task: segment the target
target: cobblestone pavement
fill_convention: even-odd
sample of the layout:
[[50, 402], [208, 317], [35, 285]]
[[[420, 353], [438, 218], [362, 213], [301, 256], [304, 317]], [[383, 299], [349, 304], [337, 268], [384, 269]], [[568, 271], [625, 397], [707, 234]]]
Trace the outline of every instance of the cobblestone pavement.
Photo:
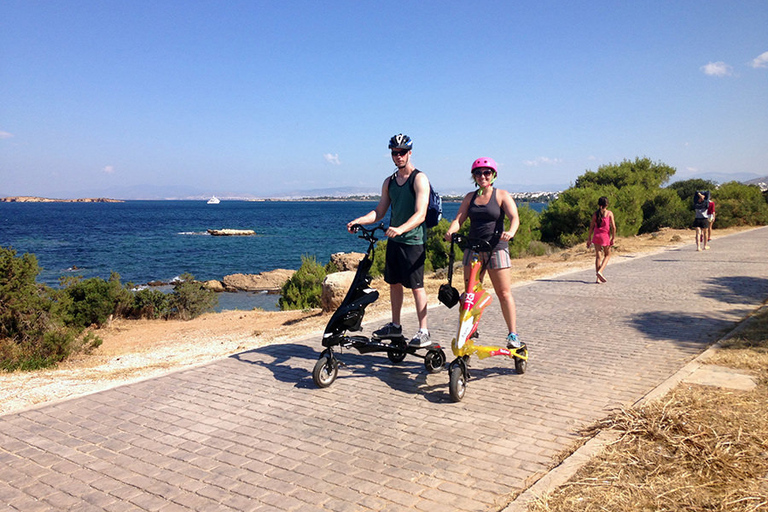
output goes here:
[[[768, 297], [768, 227], [714, 240], [710, 251], [696, 252], [692, 245], [644, 257], [615, 257], [605, 272], [608, 283], [596, 286], [593, 271], [579, 271], [515, 287], [521, 337], [531, 348], [527, 373], [516, 375], [512, 361], [497, 357], [472, 361], [472, 376], [462, 403], [450, 401], [447, 371], [428, 375], [421, 359], [411, 356], [394, 366], [383, 353], [344, 352], [338, 380], [326, 389], [315, 388], [310, 374], [321, 349], [319, 335], [239, 354], [210, 364], [75, 399], [0, 417], [0, 505], [11, 510], [208, 511], [356, 511], [360, 510], [489, 511], [502, 509], [521, 491], [547, 473], [557, 455], [572, 447], [579, 430], [617, 407], [633, 404], [724, 334]], [[433, 338], [444, 341], [448, 361], [457, 312], [438, 305], [429, 312]], [[503, 343], [505, 329], [496, 302], [487, 309], [481, 325], [481, 341]], [[415, 314], [404, 318], [406, 334], [416, 329]], [[378, 326], [366, 324], [365, 334]]]

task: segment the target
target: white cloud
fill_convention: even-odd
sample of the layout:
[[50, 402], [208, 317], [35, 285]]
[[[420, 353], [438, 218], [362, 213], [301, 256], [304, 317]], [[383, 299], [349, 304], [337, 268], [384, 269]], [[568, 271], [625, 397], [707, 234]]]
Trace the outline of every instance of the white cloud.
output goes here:
[[768, 51], [763, 53], [756, 58], [752, 60], [751, 65], [754, 68], [768, 68]]
[[329, 163], [336, 165], [340, 165], [340, 162], [338, 154], [333, 154], [327, 153], [323, 155], [324, 159]]
[[545, 157], [539, 157], [535, 159], [523, 161], [523, 164], [527, 166], [537, 167], [541, 165], [552, 165], [560, 163], [562, 161], [561, 159]]
[[716, 62], [710, 62], [704, 66], [700, 68], [706, 75], [719, 77], [724, 76], [731, 76], [733, 73], [733, 68], [729, 65], [721, 61]]
[[107, 174], [111, 174], [115, 172], [114, 166], [108, 165], [103, 168], [103, 172]]
[[0, 131], [0, 139], [8, 139], [13, 137], [13, 134], [4, 131]]

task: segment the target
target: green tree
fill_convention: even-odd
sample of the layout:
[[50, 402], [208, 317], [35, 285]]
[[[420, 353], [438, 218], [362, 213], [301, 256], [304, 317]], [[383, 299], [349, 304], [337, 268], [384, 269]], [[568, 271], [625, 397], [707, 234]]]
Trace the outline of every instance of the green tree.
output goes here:
[[674, 168], [660, 162], [654, 162], [648, 158], [638, 158], [633, 161], [625, 160], [618, 164], [611, 164], [599, 167], [596, 172], [588, 171], [576, 180], [575, 188], [599, 188], [611, 186], [621, 189], [626, 186], [637, 185], [646, 190], [659, 188], [671, 178], [676, 172]]
[[564, 191], [555, 201], [551, 202], [541, 217], [541, 232], [543, 241], [566, 247], [572, 246], [585, 240], [593, 213], [597, 210], [597, 200], [602, 196], [609, 198], [609, 209], [614, 213], [618, 236], [631, 236], [637, 234], [643, 225], [644, 217], [643, 207], [650, 199], [654, 198], [661, 185], [667, 182], [674, 173], [675, 169], [660, 162], [654, 162], [647, 158], [636, 158], [633, 162], [626, 160], [618, 164], [611, 164], [599, 167], [596, 172], [588, 171], [577, 179], [575, 186]]
[[715, 228], [725, 228], [735, 226], [758, 225], [768, 225], [768, 207], [759, 188], [753, 185], [747, 185], [733, 181], [721, 185], [711, 194], [716, 206], [716, 215]]
[[62, 279], [63, 290], [59, 303], [67, 325], [83, 328], [93, 325], [104, 326], [112, 316], [123, 316], [124, 312], [128, 310], [133, 301], [133, 295], [121, 285], [119, 274], [113, 272], [108, 281], [96, 277], [83, 280], [79, 278]]
[[691, 179], [674, 182], [667, 187], [667, 188], [675, 191], [687, 207], [689, 211], [693, 211], [693, 199], [694, 195], [697, 191], [706, 190], [714, 191], [717, 187], [716, 183], [712, 181], [701, 179]]
[[[520, 223], [519, 227], [512, 242], [509, 247], [510, 255], [515, 258], [524, 256], [529, 254], [529, 250], [531, 246], [531, 242], [539, 241], [541, 238], [540, 223], [540, 215], [527, 204], [518, 205], [518, 212]], [[505, 219], [505, 229], [509, 229], [510, 219]]]
[[25, 254], [18, 258], [14, 249], [0, 247], [0, 338], [12, 339], [20, 342], [41, 337], [48, 330], [52, 305], [46, 288], [36, 283], [36, 278], [40, 271], [36, 257], [32, 254]]
[[315, 256], [303, 255], [301, 266], [283, 286], [281, 290], [281, 296], [279, 300], [279, 305], [281, 310], [301, 310], [321, 307], [322, 282], [326, 276], [325, 268], [318, 263]]
[[683, 229], [687, 227], [691, 224], [692, 217], [686, 203], [680, 198], [676, 191], [669, 188], [659, 190], [643, 204], [643, 222], [640, 228], [640, 233], [647, 233], [656, 231], [663, 227], [678, 229]]
[[[439, 269], [447, 267], [448, 263], [450, 248], [450, 242], [445, 241], [445, 236], [451, 223], [448, 219], [442, 218], [437, 226], [429, 230], [426, 246], [427, 258], [430, 262], [431, 269]], [[467, 232], [466, 227], [462, 227], [461, 231]], [[454, 248], [455, 253], [459, 255], [459, 250]]]
[[569, 247], [577, 244], [586, 239], [591, 217], [596, 210], [598, 198], [604, 195], [608, 197], [615, 196], [616, 192], [615, 187], [606, 187], [605, 189], [577, 188], [572, 187], [562, 192], [557, 199], [549, 204], [547, 209], [543, 212], [540, 219], [541, 227], [541, 240], [564, 247]]
[[156, 319], [168, 316], [170, 312], [169, 307], [170, 301], [168, 295], [158, 290], [145, 288], [134, 292], [133, 303], [130, 309], [130, 315], [135, 318], [143, 318]]
[[56, 299], [58, 294], [46, 286], [37, 284], [36, 279], [40, 271], [36, 257], [29, 253], [17, 258], [14, 249], [0, 247], [0, 369], [7, 371], [20, 370], [33, 370], [51, 366], [65, 359], [72, 353], [81, 351], [87, 352], [100, 345], [101, 340], [90, 332], [82, 336], [82, 328], [75, 328], [66, 325]]
[[176, 283], [169, 299], [169, 307], [170, 315], [183, 320], [187, 320], [195, 318], [206, 312], [213, 311], [218, 303], [218, 297], [215, 292], [206, 288], [202, 283], [195, 281], [194, 276], [188, 273], [184, 273]]
[[377, 242], [377, 243], [372, 254], [373, 260], [369, 273], [373, 278], [378, 277], [383, 275], [385, 263], [387, 240], [385, 236]]

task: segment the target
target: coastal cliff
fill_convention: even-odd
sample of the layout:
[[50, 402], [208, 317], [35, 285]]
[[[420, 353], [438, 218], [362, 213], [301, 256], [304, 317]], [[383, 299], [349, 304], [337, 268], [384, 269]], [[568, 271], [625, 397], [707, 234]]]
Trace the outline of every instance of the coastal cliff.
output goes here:
[[33, 202], [37, 203], [64, 202], [87, 203], [121, 203], [125, 201], [121, 200], [104, 198], [89, 198], [67, 199], [56, 199], [26, 196], [12, 196], [8, 197], [0, 198], [0, 202]]

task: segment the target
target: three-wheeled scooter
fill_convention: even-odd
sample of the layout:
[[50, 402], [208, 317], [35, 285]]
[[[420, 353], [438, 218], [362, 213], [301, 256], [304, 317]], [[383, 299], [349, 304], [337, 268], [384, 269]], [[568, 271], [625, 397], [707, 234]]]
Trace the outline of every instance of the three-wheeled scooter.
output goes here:
[[375, 245], [378, 239], [375, 235], [377, 231], [387, 232], [381, 224], [373, 228], [357, 225], [352, 228], [358, 233], [360, 238], [368, 242], [367, 252], [359, 264], [351, 285], [344, 299], [327, 324], [322, 340], [323, 350], [312, 372], [314, 383], [321, 388], [329, 387], [337, 378], [339, 367], [344, 365], [336, 355], [346, 348], [354, 348], [361, 354], [373, 352], [386, 352], [390, 361], [394, 363], [402, 362], [408, 354], [423, 358], [427, 372], [436, 373], [443, 369], [446, 362], [446, 357], [440, 345], [436, 343], [421, 348], [411, 347], [402, 335], [385, 338], [370, 338], [360, 335], [349, 335], [348, 331], [360, 331], [366, 307], [378, 299], [380, 293], [371, 287], [370, 269], [373, 263]]

